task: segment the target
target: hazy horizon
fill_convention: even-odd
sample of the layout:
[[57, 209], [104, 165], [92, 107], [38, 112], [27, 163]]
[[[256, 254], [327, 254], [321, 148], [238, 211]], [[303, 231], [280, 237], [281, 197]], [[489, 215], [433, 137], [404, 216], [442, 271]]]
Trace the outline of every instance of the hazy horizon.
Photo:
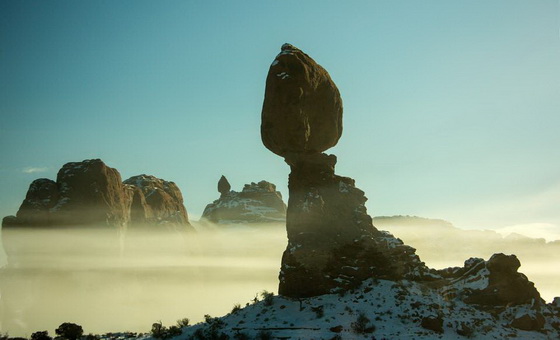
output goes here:
[[344, 103], [343, 134], [338, 145], [327, 151], [338, 156], [337, 173], [354, 178], [369, 199], [367, 205], [371, 215], [413, 215], [447, 219], [464, 228], [498, 228], [515, 225], [550, 224], [560, 230], [560, 158], [556, 155], [560, 139], [555, 127], [560, 125], [560, 74], [559, 3], [555, 0], [523, 1], [502, 0], [459, 2], [361, 1], [353, 3], [247, 1], [240, 3], [120, 1], [73, 2], [65, 1], [0, 1], [0, 112], [3, 118], [0, 128], [0, 216], [15, 214], [32, 180], [42, 177], [55, 179], [57, 170], [67, 162], [98, 158], [120, 171], [123, 179], [143, 173], [176, 182], [182, 191], [189, 214], [196, 220], [206, 205], [217, 198], [216, 183], [223, 173], [237, 191], [245, 184], [265, 179], [277, 185], [286, 200], [289, 168], [282, 159], [265, 149], [260, 140], [260, 119], [266, 74], [282, 43], [293, 43], [326, 68], [339, 88]]
[[[99, 333], [123, 331], [148, 332], [153, 322], [161, 321], [167, 325], [186, 317], [193, 323], [202, 321], [205, 314], [216, 316], [227, 314], [237, 302], [243, 306], [263, 290], [277, 292], [281, 255], [287, 244], [285, 225], [279, 224], [262, 226], [219, 228], [211, 230], [197, 226], [200, 232], [183, 234], [178, 233], [129, 230], [122, 241], [115, 230], [104, 228], [96, 229], [8, 229], [9, 237], [4, 239], [11, 255], [9, 265], [0, 270], [2, 277], [0, 281], [0, 330], [14, 336], [30, 336], [32, 332], [45, 329], [52, 333], [57, 326], [64, 322], [74, 322], [83, 326], [86, 333]], [[434, 245], [433, 236], [438, 235], [437, 226], [432, 230], [418, 224], [415, 228], [388, 227], [406, 243], [416, 248], [419, 256], [431, 267], [438, 269], [451, 266], [462, 266], [467, 257], [482, 257], [487, 259], [494, 253], [515, 249], [522, 265], [519, 271], [528, 275], [547, 302], [560, 295], [560, 276], [557, 272], [558, 249], [514, 245], [484, 245], [488, 235], [481, 234], [465, 240], [462, 252], [447, 244]]]

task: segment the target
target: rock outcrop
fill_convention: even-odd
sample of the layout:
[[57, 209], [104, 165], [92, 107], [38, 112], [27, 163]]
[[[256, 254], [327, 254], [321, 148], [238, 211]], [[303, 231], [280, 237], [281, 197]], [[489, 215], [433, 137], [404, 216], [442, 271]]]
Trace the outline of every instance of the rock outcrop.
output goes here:
[[146, 227], [156, 226], [177, 227], [183, 227], [188, 230], [194, 230], [190, 224], [188, 219], [188, 215], [183, 203], [183, 198], [181, 192], [175, 183], [163, 180], [154, 176], [142, 174], [143, 175], [134, 176], [124, 181], [124, 183], [131, 193], [130, 216], [130, 227], [137, 227], [141, 226]]
[[[387, 232], [380, 231], [374, 227], [364, 205], [367, 199], [362, 191], [355, 187], [354, 179], [335, 175], [336, 156], [320, 153], [337, 142], [340, 135], [331, 133], [341, 126], [341, 122], [331, 117], [342, 117], [342, 107], [322, 104], [335, 102], [340, 104], [338, 91], [326, 72], [301, 51], [290, 45], [284, 45], [280, 54], [270, 67], [263, 109], [261, 133], [264, 145], [273, 152], [284, 157], [291, 170], [289, 177], [289, 197], [286, 226], [289, 244], [283, 254], [280, 274], [279, 294], [296, 298], [317, 296], [339, 291], [347, 291], [362, 284], [366, 279], [410, 280], [438, 287], [448, 297], [459, 297], [466, 303], [482, 306], [500, 306], [543, 303], [539, 293], [525, 275], [517, 272], [520, 263], [514, 255], [495, 254], [487, 261], [480, 259], [469, 259], [463, 268], [452, 268], [438, 271], [428, 268], [415, 253], [415, 249], [407, 245]], [[321, 74], [320, 80], [310, 82], [314, 84], [328, 84], [329, 92], [307, 84], [308, 78], [303, 76], [285, 77], [280, 75], [299, 74], [292, 70], [299, 70], [307, 75]], [[299, 138], [285, 127], [290, 125], [301, 126], [304, 121], [305, 138]], [[313, 142], [322, 139], [313, 134], [325, 134], [329, 142], [322, 143], [320, 147], [309, 147]], [[305, 101], [304, 98], [322, 98], [315, 101]], [[276, 103], [289, 103], [285, 109]], [[292, 114], [300, 106], [299, 115]], [[448, 230], [453, 226], [443, 223]]]
[[266, 82], [265, 98], [262, 113], [261, 135], [264, 145], [273, 152], [284, 157], [292, 153], [301, 154], [313, 154], [323, 152], [337, 143], [342, 133], [342, 101], [338, 90], [327, 71], [306, 54], [297, 48], [289, 44], [283, 44], [281, 51], [271, 65]]
[[25, 198], [16, 215], [4, 218], [2, 227], [35, 227], [104, 225], [123, 229], [130, 225], [151, 225], [163, 223], [170, 223], [184, 226], [191, 229], [181, 193], [176, 184], [150, 176], [143, 175], [132, 177], [123, 183], [120, 174], [116, 169], [109, 167], [98, 158], [79, 162], [71, 162], [66, 164], [59, 170], [56, 182], [49, 179], [38, 179], [32, 182]]
[[218, 182], [218, 190], [222, 196], [230, 192], [231, 188], [231, 186], [226, 177], [222, 175], [219, 181]]
[[231, 191], [224, 188], [230, 188], [229, 183], [223, 175], [218, 183], [218, 189], [221, 194], [220, 198], [207, 205], [203, 213], [201, 220], [211, 222], [217, 224], [240, 224], [263, 223], [276, 223], [285, 221], [286, 211], [286, 206], [282, 199], [281, 193], [277, 191], [275, 185], [264, 180], [257, 183], [246, 184], [241, 192]]
[[381, 232], [374, 227], [364, 204], [367, 199], [362, 191], [355, 187], [353, 179], [335, 175], [336, 156], [321, 153], [336, 144], [342, 134], [342, 101], [336, 86], [326, 71], [302, 51], [289, 44], [284, 44], [269, 70], [262, 113], [261, 135], [263, 143], [269, 150], [284, 157], [291, 169], [289, 180], [289, 198], [287, 214], [287, 231], [289, 243], [283, 255], [280, 276], [279, 294], [291, 297], [310, 297], [324, 294], [358, 285], [364, 280], [371, 277], [396, 279], [417, 277], [430, 278], [433, 274], [419, 259], [414, 250], [389, 234]]
[[122, 182], [120, 174], [116, 169], [109, 167], [98, 158], [81, 162], [71, 162], [64, 165], [58, 172], [56, 182], [48, 179], [39, 179], [32, 182], [27, 193], [26, 197], [16, 215], [15, 219], [9, 222], [6, 226], [16, 225], [23, 226], [66, 226], [100, 224], [118, 227], [123, 227], [128, 223], [130, 198]]

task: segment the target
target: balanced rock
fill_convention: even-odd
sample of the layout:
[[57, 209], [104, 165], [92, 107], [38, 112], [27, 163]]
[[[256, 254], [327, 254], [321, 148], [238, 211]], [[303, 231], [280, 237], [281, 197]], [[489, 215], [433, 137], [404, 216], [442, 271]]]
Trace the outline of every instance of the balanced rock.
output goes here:
[[[217, 224], [235, 224], [284, 222], [286, 214], [286, 206], [282, 199], [281, 193], [277, 191], [275, 185], [264, 180], [257, 183], [246, 184], [241, 192], [231, 191], [221, 192], [221, 197], [213, 202], [207, 205], [203, 213], [201, 220], [211, 222]], [[219, 183], [223, 183], [224, 176], [222, 176]]]
[[219, 181], [218, 182], [218, 191], [222, 196], [230, 192], [231, 188], [231, 186], [226, 177], [222, 175]]
[[188, 219], [188, 215], [183, 203], [183, 198], [181, 192], [175, 183], [158, 178], [154, 176], [142, 174], [143, 175], [134, 176], [124, 181], [124, 183], [131, 192], [130, 217], [130, 226], [146, 226], [163, 225], [171, 227], [183, 227], [189, 230], [195, 230], [190, 224]]
[[270, 67], [266, 82], [265, 98], [262, 111], [261, 134], [264, 145], [273, 152], [281, 156], [286, 157], [293, 153], [320, 153], [337, 144], [342, 132], [342, 101], [338, 90], [327, 71], [306, 54], [297, 48], [289, 44], [284, 44], [281, 49], [281, 53], [277, 56]]
[[325, 294], [358, 286], [366, 279], [374, 277], [391, 279], [414, 278], [429, 278], [434, 275], [419, 259], [414, 250], [389, 234], [378, 231], [374, 226], [364, 204], [367, 199], [362, 191], [355, 187], [353, 179], [335, 175], [336, 156], [321, 153], [336, 144], [342, 133], [342, 102], [336, 86], [326, 71], [303, 52], [289, 44], [285, 44], [271, 66], [267, 77], [265, 96], [262, 113], [261, 135], [263, 143], [269, 150], [284, 157], [291, 169], [289, 180], [289, 200], [286, 224], [289, 244], [283, 254], [280, 276], [279, 294], [291, 297], [309, 297]]

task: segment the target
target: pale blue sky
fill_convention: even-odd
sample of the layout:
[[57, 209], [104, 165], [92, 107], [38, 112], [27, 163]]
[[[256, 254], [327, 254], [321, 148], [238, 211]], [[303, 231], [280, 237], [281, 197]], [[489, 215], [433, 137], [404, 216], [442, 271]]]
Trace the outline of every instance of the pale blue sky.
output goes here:
[[245, 183], [265, 179], [274, 182], [287, 199], [288, 165], [263, 147], [259, 137], [260, 115], [267, 69], [285, 41], [301, 48], [329, 71], [344, 99], [344, 132], [338, 146], [328, 151], [338, 156], [338, 174], [355, 178], [357, 186], [366, 192], [371, 215], [407, 214], [446, 219], [464, 227], [495, 227], [536, 222], [560, 225], [560, 72], [559, 1], [137, 1], [0, 1], [0, 215], [15, 214], [33, 178], [55, 178], [57, 170], [66, 162], [98, 157], [121, 172], [123, 179], [143, 172], [176, 182], [182, 190], [188, 212], [196, 219], [207, 204], [217, 197], [216, 183], [223, 173], [237, 191]]

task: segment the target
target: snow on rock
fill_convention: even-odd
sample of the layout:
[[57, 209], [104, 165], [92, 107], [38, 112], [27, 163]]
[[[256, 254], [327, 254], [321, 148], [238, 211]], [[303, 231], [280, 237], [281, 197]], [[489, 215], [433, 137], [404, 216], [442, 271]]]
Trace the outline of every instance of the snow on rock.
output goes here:
[[223, 225], [231, 224], [272, 223], [285, 222], [286, 210], [286, 206], [282, 199], [281, 193], [277, 191], [275, 185], [264, 180], [257, 183], [253, 182], [245, 185], [241, 192], [221, 190], [221, 197], [212, 203], [207, 205], [203, 213], [201, 220]]
[[129, 193], [130, 199], [130, 227], [164, 227], [168, 229], [182, 231], [193, 231], [194, 229], [189, 223], [187, 211], [184, 205], [181, 191], [175, 183], [161, 179], [151, 175], [141, 174], [130, 178], [124, 181], [125, 186]]
[[[243, 308], [235, 309], [228, 315], [217, 318], [207, 317], [205, 322], [183, 328], [183, 334], [176, 339], [189, 339], [210, 338], [210, 334], [227, 336], [231, 339], [242, 338], [255, 339], [267, 334], [273, 339], [334, 339], [386, 339], [504, 339], [508, 338], [531, 339], [558, 339], [559, 333], [560, 316], [552, 311], [552, 305], [541, 306], [539, 312], [532, 311], [531, 305], [510, 306], [495, 310], [482, 309], [466, 303], [459, 298], [442, 298], [439, 289], [423, 283], [406, 280], [382, 280], [370, 279], [365, 281], [357, 288], [337, 294], [329, 294], [308, 298], [292, 299], [280, 296], [269, 296], [258, 302], [249, 304]], [[522, 322], [528, 325], [538, 318], [539, 331], [523, 329], [514, 326]], [[547, 315], [541, 319], [536, 315]], [[517, 321], [521, 318], [531, 321]]]

